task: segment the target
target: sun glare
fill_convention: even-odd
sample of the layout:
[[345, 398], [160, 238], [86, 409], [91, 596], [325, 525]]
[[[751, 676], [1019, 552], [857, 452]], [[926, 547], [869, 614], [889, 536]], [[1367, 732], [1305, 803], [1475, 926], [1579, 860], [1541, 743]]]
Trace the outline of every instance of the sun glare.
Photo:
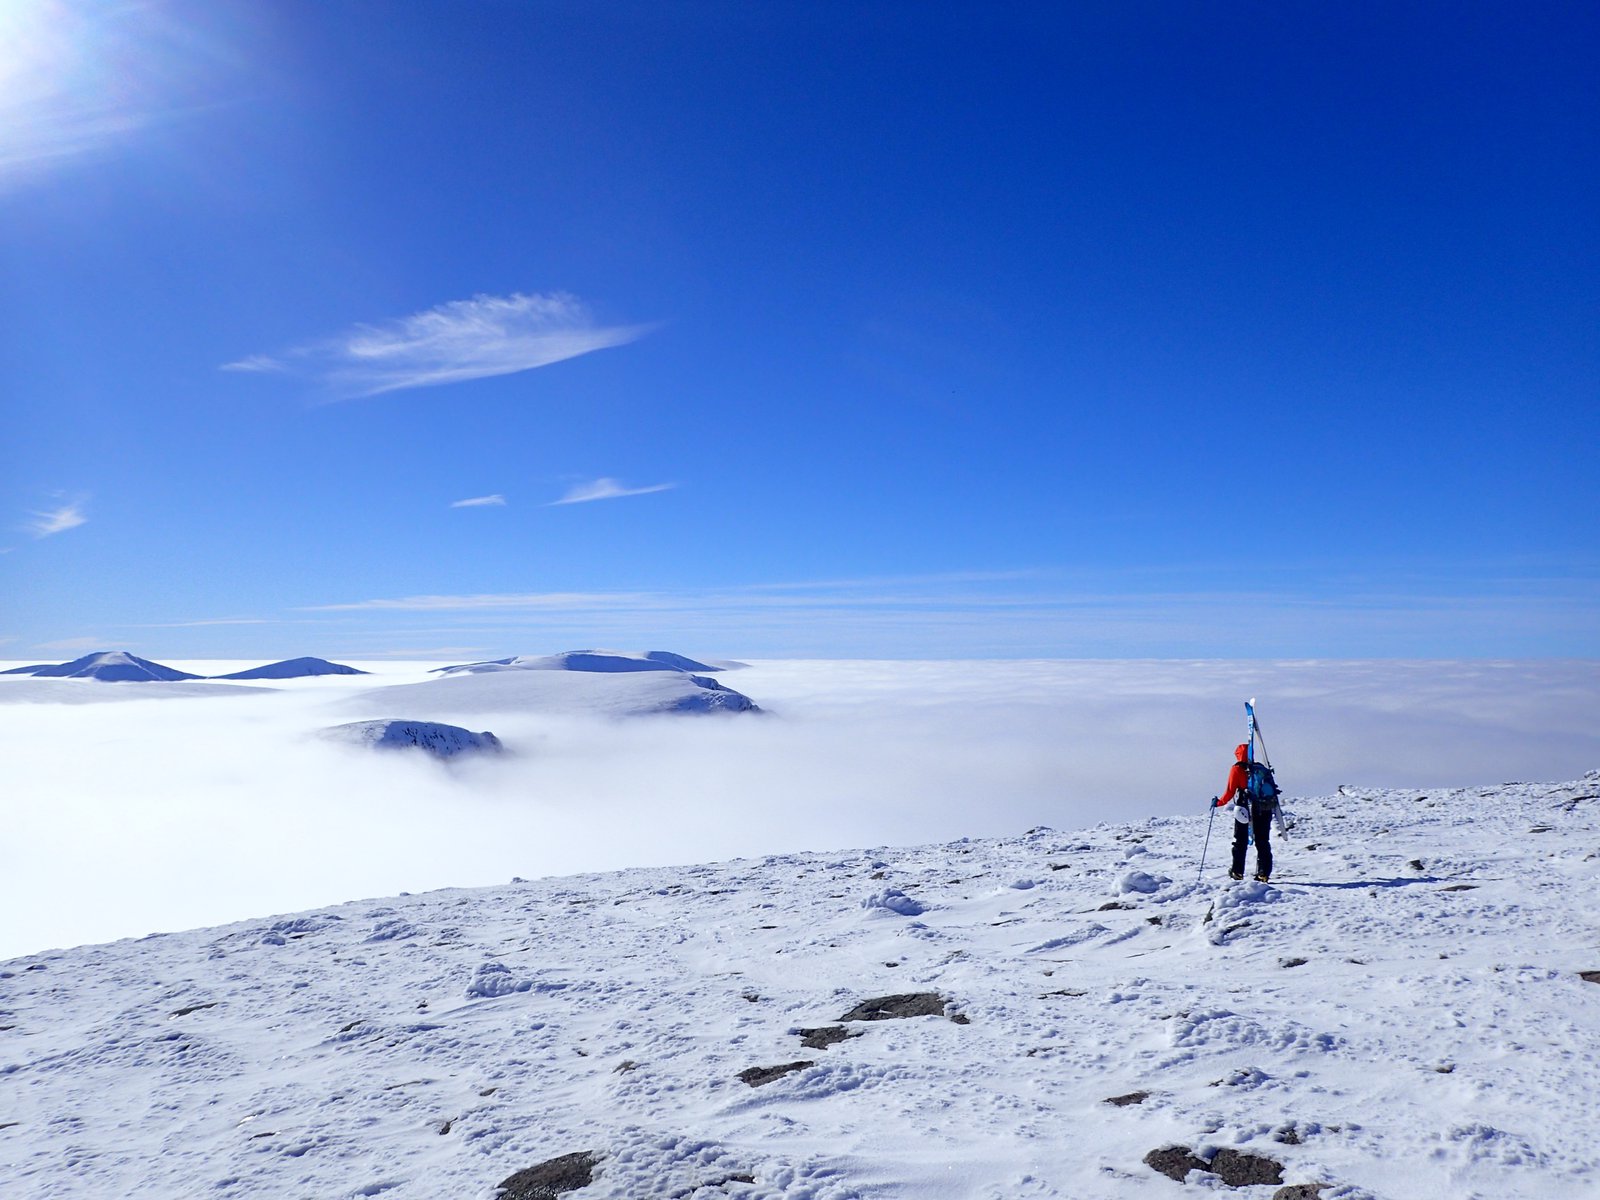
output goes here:
[[0, 184], [81, 155], [110, 148], [175, 106], [194, 57], [184, 50], [190, 37], [160, 3], [97, 3], [92, 0], [0, 0]]

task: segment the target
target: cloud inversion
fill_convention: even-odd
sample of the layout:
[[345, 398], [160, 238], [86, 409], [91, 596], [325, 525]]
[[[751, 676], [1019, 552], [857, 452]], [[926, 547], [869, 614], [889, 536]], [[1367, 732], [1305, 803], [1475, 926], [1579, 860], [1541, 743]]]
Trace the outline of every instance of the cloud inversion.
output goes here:
[[379, 324], [361, 324], [340, 335], [274, 355], [254, 355], [222, 365], [224, 370], [255, 373], [280, 372], [308, 378], [326, 386], [335, 398], [347, 399], [520, 372], [633, 341], [650, 330], [651, 325], [601, 326], [581, 301], [567, 293], [534, 294], [515, 293], [507, 296], [478, 295], [466, 300], [451, 301], [410, 316]]

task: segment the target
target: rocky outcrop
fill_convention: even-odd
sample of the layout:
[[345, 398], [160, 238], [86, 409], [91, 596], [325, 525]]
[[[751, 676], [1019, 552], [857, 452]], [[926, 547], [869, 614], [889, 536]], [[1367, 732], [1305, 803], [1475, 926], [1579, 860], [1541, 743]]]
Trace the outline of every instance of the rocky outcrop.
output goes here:
[[588, 1186], [593, 1179], [593, 1171], [600, 1160], [586, 1151], [559, 1156], [517, 1172], [500, 1183], [496, 1200], [553, 1200], [561, 1194]]
[[491, 732], [474, 732], [461, 727], [433, 722], [395, 719], [354, 722], [332, 727], [321, 732], [327, 740], [381, 750], [418, 749], [439, 758], [448, 759], [460, 755], [486, 752], [497, 753], [503, 749], [501, 741]]

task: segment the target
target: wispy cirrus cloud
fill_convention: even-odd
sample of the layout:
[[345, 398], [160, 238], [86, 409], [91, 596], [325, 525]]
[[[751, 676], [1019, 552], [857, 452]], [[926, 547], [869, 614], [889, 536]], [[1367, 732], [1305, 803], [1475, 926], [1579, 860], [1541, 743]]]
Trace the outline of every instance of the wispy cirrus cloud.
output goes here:
[[85, 524], [88, 519], [85, 510], [86, 500], [78, 499], [62, 503], [59, 507], [30, 511], [28, 520], [23, 525], [24, 530], [37, 538], [48, 537]]
[[75, 652], [99, 650], [107, 645], [107, 639], [90, 636], [36, 643], [32, 648], [41, 651]]
[[283, 623], [277, 619], [257, 618], [214, 618], [184, 621], [151, 623], [135, 623], [122, 626], [122, 628], [143, 629], [174, 629], [272, 624]]
[[574, 485], [560, 498], [550, 503], [550, 507], [648, 494], [670, 490], [676, 487], [676, 483], [665, 483], [640, 487], [628, 487], [611, 478], [603, 477], [592, 481]]
[[449, 507], [454, 508], [466, 508], [500, 506], [506, 506], [507, 502], [505, 497], [499, 493], [489, 495], [458, 500], [451, 503]]
[[648, 324], [602, 325], [576, 296], [562, 293], [515, 293], [505, 296], [482, 295], [446, 303], [400, 319], [377, 324], [359, 324], [344, 333], [273, 355], [256, 354], [222, 365], [223, 370], [250, 373], [281, 373], [310, 380], [324, 386], [335, 399], [357, 399], [405, 389], [440, 385], [521, 372], [634, 341], [655, 327]]
[[651, 600], [650, 593], [503, 593], [467, 595], [422, 595], [300, 607], [297, 611], [318, 612], [347, 611], [429, 611], [536, 610], [544, 609], [577, 610], [614, 606], [620, 604], [637, 605]]
[[1366, 573], [1333, 580], [1325, 570], [1307, 579], [1286, 571], [1253, 590], [1233, 587], [1227, 579], [1176, 568], [1139, 574], [1054, 570], [976, 571], [921, 575], [671, 586], [652, 590], [427, 594], [319, 605], [304, 611], [339, 614], [356, 624], [422, 613], [437, 626], [426, 635], [444, 640], [456, 629], [514, 648], [534, 633], [545, 643], [719, 645], [742, 657], [891, 657], [895, 658], [1124, 657], [1203, 659], [1223, 657], [1448, 657], [1492, 651], [1494, 656], [1594, 656], [1600, 590], [1588, 572], [1540, 581], [1508, 568], [1503, 579], [1399, 581]]

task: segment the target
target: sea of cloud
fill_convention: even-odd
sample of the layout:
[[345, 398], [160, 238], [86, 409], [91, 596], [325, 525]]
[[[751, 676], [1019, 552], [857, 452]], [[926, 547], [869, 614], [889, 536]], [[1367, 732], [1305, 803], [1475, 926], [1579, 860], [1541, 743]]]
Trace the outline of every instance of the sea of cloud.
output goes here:
[[[1430, 788], [1573, 777], [1600, 766], [1600, 667], [1591, 662], [790, 661], [757, 663], [722, 678], [769, 710], [766, 717], [605, 719], [498, 713], [475, 722], [506, 742], [500, 758], [444, 765], [421, 755], [363, 752], [317, 738], [316, 730], [347, 720], [352, 690], [418, 680], [428, 664], [374, 664], [378, 678], [307, 680], [282, 689], [108, 703], [42, 702], [42, 695], [137, 697], [146, 685], [0, 680], [0, 759], [5, 765], [6, 835], [0, 847], [0, 958], [57, 946], [96, 942], [411, 891], [634, 866], [696, 862], [805, 849], [864, 848], [1013, 834], [1041, 824], [1067, 828], [1174, 813], [1204, 814], [1244, 733], [1243, 699], [1256, 696], [1269, 752], [1293, 805], [1359, 803], [1336, 795], [1339, 785]], [[211, 672], [224, 664], [173, 664]]]

